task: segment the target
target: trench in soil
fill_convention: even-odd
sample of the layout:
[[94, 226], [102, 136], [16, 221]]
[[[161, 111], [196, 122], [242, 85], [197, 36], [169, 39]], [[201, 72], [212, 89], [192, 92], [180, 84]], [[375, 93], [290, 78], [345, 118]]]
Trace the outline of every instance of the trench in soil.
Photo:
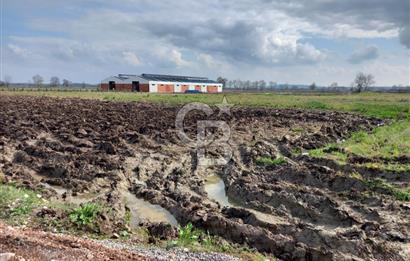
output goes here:
[[[139, 228], [141, 223], [167, 223], [173, 226], [178, 226], [178, 223], [174, 216], [167, 210], [158, 205], [152, 204], [145, 200], [139, 198], [130, 192], [124, 192], [122, 196], [126, 205], [129, 209], [131, 217], [130, 222], [131, 228]], [[69, 190], [61, 186], [51, 185], [47, 183], [42, 183], [46, 188], [51, 189], [55, 191], [59, 197], [63, 197], [65, 194], [65, 200], [71, 203], [76, 204], [81, 204], [89, 202], [96, 198], [97, 196], [91, 193], [87, 193], [81, 194], [75, 196], [71, 196]]]

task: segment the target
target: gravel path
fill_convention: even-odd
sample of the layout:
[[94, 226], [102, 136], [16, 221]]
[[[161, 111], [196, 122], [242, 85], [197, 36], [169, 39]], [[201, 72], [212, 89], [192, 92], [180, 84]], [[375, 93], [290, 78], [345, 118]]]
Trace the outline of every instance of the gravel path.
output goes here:
[[119, 249], [123, 249], [141, 254], [147, 257], [155, 260], [168, 261], [232, 261], [238, 261], [242, 259], [235, 257], [220, 253], [209, 253], [191, 252], [187, 249], [175, 248], [168, 250], [159, 248], [151, 247], [147, 247], [135, 245], [131, 245], [124, 243], [114, 241], [110, 240], [97, 241], [108, 248]]

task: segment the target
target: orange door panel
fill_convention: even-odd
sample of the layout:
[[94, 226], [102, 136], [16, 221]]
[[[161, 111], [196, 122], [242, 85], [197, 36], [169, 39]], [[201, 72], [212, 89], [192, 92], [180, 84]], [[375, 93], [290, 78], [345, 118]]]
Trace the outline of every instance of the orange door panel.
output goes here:
[[216, 86], [207, 86], [207, 92], [210, 93], [217, 93], [218, 91], [218, 87]]
[[174, 91], [174, 85], [170, 85], [160, 84], [158, 87], [158, 92], [161, 93], [173, 93]]

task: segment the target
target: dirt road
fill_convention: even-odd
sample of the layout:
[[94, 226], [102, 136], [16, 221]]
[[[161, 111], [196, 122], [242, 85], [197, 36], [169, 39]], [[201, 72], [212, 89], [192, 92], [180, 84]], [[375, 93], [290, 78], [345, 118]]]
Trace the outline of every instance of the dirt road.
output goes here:
[[152, 260], [150, 259], [131, 251], [113, 249], [105, 247], [92, 241], [65, 235], [59, 235], [28, 229], [20, 229], [11, 227], [0, 223], [0, 260], [8, 260], [12, 261], [17, 260], [33, 260], [37, 261], [52, 260], [142, 260]]

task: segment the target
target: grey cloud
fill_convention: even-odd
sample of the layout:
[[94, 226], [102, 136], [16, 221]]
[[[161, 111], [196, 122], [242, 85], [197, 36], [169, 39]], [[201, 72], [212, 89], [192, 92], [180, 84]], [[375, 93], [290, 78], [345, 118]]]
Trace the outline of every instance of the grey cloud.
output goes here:
[[[264, 25], [253, 20], [245, 20], [228, 21], [221, 19], [211, 19], [190, 24], [176, 24], [169, 21], [163, 22], [145, 22], [144, 27], [148, 32], [153, 34], [157, 37], [162, 38], [170, 42], [176, 46], [200, 52], [210, 53], [223, 56], [234, 62], [240, 62], [272, 65], [277, 64], [314, 63], [319, 61], [324, 57], [320, 51], [309, 45], [298, 43], [297, 39], [283, 39], [282, 44], [275, 43], [270, 40], [270, 36], [275, 35], [270, 28], [264, 28]], [[288, 38], [286, 35], [277, 35], [276, 37]]]
[[410, 28], [409, 26], [405, 28], [400, 31], [400, 39], [401, 43], [407, 47], [408, 48], [410, 48]]
[[357, 64], [361, 63], [365, 61], [377, 59], [379, 56], [379, 51], [377, 47], [373, 46], [368, 46], [368, 47], [360, 49], [352, 53], [352, 54], [348, 60], [350, 63]]
[[401, 43], [409, 49], [410, 11], [410, 1], [406, 0], [359, 0], [345, 0], [341, 1], [337, 0], [331, 0], [327, 1], [319, 0], [303, 1], [305, 0], [274, 0], [260, 0], [264, 3], [282, 10], [315, 23], [322, 27], [332, 28], [336, 24], [348, 24], [366, 30], [376, 30], [382, 32], [387, 30], [398, 29]]

